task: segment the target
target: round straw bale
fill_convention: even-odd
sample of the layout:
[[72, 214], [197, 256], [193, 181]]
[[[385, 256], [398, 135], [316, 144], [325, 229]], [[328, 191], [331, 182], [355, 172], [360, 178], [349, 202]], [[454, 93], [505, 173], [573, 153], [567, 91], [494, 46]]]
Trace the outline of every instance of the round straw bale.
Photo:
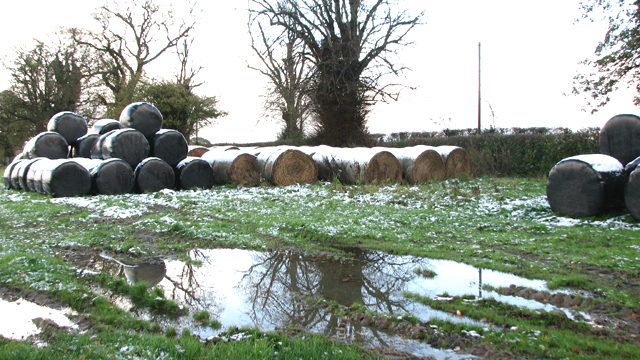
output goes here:
[[267, 180], [278, 186], [287, 186], [298, 183], [301, 184], [317, 182], [317, 166], [310, 156], [298, 150], [285, 148], [277, 148], [273, 149], [267, 148], [260, 148], [261, 152], [256, 159], [256, 171], [260, 174]]
[[170, 129], [161, 129], [154, 134], [150, 139], [150, 157], [157, 157], [167, 162], [170, 166], [174, 167], [181, 161], [187, 157], [188, 151], [188, 144], [182, 133], [178, 131]]
[[130, 193], [134, 190], [135, 182], [134, 172], [130, 165], [121, 159], [115, 158], [102, 161], [97, 165], [91, 168], [90, 173], [92, 181], [92, 192], [107, 195], [116, 195]]
[[149, 138], [162, 128], [163, 118], [159, 110], [151, 104], [144, 102], [131, 103], [123, 109], [119, 120], [123, 128], [132, 128], [141, 132], [145, 137]]
[[76, 144], [72, 145], [72, 149], [71, 156], [75, 158], [91, 158], [91, 151], [97, 141], [100, 137], [100, 134], [91, 133], [83, 136], [77, 139]]
[[188, 147], [188, 151], [187, 156], [190, 157], [200, 157], [205, 153], [209, 151], [210, 150], [206, 147], [197, 145], [189, 145]]
[[395, 156], [391, 153], [387, 151], [379, 151], [372, 156], [368, 163], [366, 169], [364, 178], [366, 183], [371, 183], [375, 182], [380, 183], [384, 181], [389, 181], [392, 183], [396, 183], [402, 180], [402, 169], [401, 165]]
[[312, 157], [313, 161], [315, 162], [318, 170], [318, 179], [322, 181], [332, 181], [337, 175], [334, 171], [336, 168], [334, 157], [332, 153], [334, 148], [326, 145], [322, 145], [318, 146], [303, 146], [296, 148]]
[[256, 160], [256, 156], [237, 149], [230, 149], [226, 151], [210, 151], [204, 154], [201, 158], [210, 164], [213, 170], [215, 184], [221, 185], [231, 183], [241, 184], [245, 186], [255, 186], [259, 184], [260, 176], [255, 168]]
[[178, 164], [175, 169], [176, 181], [176, 188], [181, 189], [190, 189], [194, 188], [209, 189], [214, 185], [214, 174], [211, 165], [206, 161], [198, 157], [187, 157]]
[[447, 173], [447, 177], [454, 178], [458, 178], [465, 175], [469, 176], [473, 176], [472, 164], [467, 152], [463, 148], [456, 146], [438, 146], [436, 149], [442, 157], [445, 163]]
[[91, 178], [88, 171], [76, 161], [69, 159], [63, 159], [61, 160], [43, 160], [47, 163], [41, 170], [41, 188], [45, 193], [54, 197], [63, 197], [82, 196], [88, 194], [91, 188]]
[[67, 158], [69, 149], [68, 143], [63, 136], [56, 132], [42, 132], [29, 140], [25, 145], [23, 152], [27, 158], [45, 157], [51, 159], [60, 159]]
[[101, 119], [96, 121], [89, 130], [89, 133], [94, 134], [102, 135], [107, 133], [113, 130], [117, 130], [121, 129], [121, 123], [114, 119]]
[[610, 156], [598, 154], [590, 154], [571, 157], [562, 160], [556, 164], [549, 174], [546, 189], [548, 201], [552, 210], [560, 214], [575, 218], [594, 216], [613, 209], [618, 209], [624, 207], [624, 186], [627, 178], [622, 166], [617, 159]]
[[12, 184], [12, 175], [11, 175], [14, 168], [23, 161], [26, 161], [23, 159], [17, 159], [19, 160], [15, 160], [8, 165], [4, 170], [3, 177], [5, 188], [6, 190], [10, 189], [15, 187]]
[[147, 192], [156, 192], [166, 188], [173, 189], [175, 182], [175, 173], [171, 166], [161, 159], [156, 157], [150, 157], [145, 159], [136, 167], [134, 172], [135, 178], [135, 190], [140, 193]]
[[640, 156], [640, 117], [629, 114], [623, 114], [612, 117], [601, 129], [599, 142], [600, 146], [600, 153], [612, 156], [617, 159], [623, 164], [626, 164]]
[[[100, 146], [100, 150], [102, 159], [119, 158], [128, 163], [133, 169], [144, 159], [148, 157], [150, 152], [150, 146], [145, 136], [140, 131], [128, 128], [126, 129], [116, 130], [104, 135], [96, 142], [96, 146]], [[94, 158], [94, 154], [92, 151], [92, 158]]]
[[405, 180], [411, 184], [423, 183], [430, 180], [442, 181], [446, 176], [447, 172], [445, 163], [441, 155], [434, 147], [429, 146], [419, 145], [419, 146], [400, 148], [388, 148], [387, 150], [396, 156], [402, 167]]
[[75, 144], [76, 140], [86, 134], [88, 127], [85, 118], [78, 114], [68, 111], [60, 112], [54, 115], [49, 121], [47, 125], [47, 131], [56, 132], [64, 137], [68, 144], [72, 145]]

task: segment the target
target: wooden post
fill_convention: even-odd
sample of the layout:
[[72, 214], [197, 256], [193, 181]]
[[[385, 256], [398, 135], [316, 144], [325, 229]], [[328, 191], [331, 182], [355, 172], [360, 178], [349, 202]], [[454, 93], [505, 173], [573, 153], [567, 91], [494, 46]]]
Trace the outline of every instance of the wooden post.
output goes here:
[[478, 48], [478, 122], [477, 135], [481, 134], [481, 44], [479, 41]]

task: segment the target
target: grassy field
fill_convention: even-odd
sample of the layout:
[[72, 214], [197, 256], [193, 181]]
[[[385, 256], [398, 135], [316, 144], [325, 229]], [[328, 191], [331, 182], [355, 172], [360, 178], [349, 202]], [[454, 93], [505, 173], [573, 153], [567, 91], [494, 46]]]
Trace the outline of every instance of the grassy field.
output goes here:
[[[82, 333], [47, 327], [41, 336], [48, 346], [40, 348], [28, 342], [1, 340], [0, 358], [49, 358], [55, 355], [71, 358], [247, 358], [349, 358], [378, 357], [384, 354], [341, 344], [292, 328], [275, 333], [230, 329], [229, 333], [250, 334], [244, 341], [205, 343], [187, 333], [175, 335], [125, 312], [90, 290], [96, 285], [138, 300], [139, 304], [169, 312], [176, 311], [176, 305], [155, 290], [132, 286], [96, 275], [77, 277], [77, 267], [69, 259], [80, 254], [103, 251], [134, 256], [156, 254], [188, 261], [187, 252], [193, 248], [293, 249], [307, 254], [348, 260], [350, 248], [380, 250], [388, 253], [451, 260], [548, 282], [549, 291], [543, 293], [511, 288], [489, 289], [506, 295], [553, 302], [588, 315], [586, 319], [571, 320], [557, 311], [547, 312], [503, 304], [492, 299], [473, 299], [462, 295], [443, 302], [409, 293], [403, 295], [450, 314], [460, 313], [492, 326], [490, 331], [486, 327], [456, 324], [438, 320], [425, 324], [412, 318], [415, 331], [398, 332], [441, 348], [493, 358], [600, 359], [640, 358], [639, 324], [640, 304], [640, 225], [624, 212], [586, 219], [570, 219], [552, 214], [545, 197], [545, 179], [482, 178], [428, 183], [420, 185], [370, 185], [344, 186], [338, 183], [283, 187], [262, 186], [253, 188], [218, 187], [205, 191], [171, 191], [149, 194], [54, 199], [43, 195], [0, 189], [0, 286], [5, 299], [40, 294], [54, 304], [72, 307], [86, 330]], [[333, 306], [341, 316], [391, 316], [387, 314], [367, 314], [367, 310], [357, 304], [348, 308]]]

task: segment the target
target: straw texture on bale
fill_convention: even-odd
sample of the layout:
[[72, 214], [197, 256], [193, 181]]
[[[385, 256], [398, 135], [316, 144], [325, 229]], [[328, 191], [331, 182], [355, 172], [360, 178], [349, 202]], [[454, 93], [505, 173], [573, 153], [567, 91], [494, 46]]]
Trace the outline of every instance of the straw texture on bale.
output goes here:
[[440, 146], [435, 148], [441, 155], [445, 163], [447, 173], [447, 177], [454, 178], [458, 178], [464, 175], [473, 176], [472, 164], [467, 152], [463, 148], [455, 146]]
[[272, 183], [279, 186], [288, 186], [294, 184], [302, 184], [313, 183], [317, 181], [317, 166], [310, 156], [298, 150], [287, 148], [279, 148], [260, 148], [260, 153], [256, 158], [256, 170], [263, 178]]
[[112, 158], [118, 158], [123, 160], [129, 164], [134, 169], [141, 161], [149, 156], [150, 150], [150, 146], [148, 141], [144, 135], [138, 131], [133, 129], [122, 129], [120, 130], [115, 130], [104, 135], [97, 141], [91, 153], [91, 158], [101, 158], [105, 160]]
[[187, 157], [188, 151], [188, 143], [182, 134], [178, 131], [170, 129], [161, 129], [152, 136], [149, 141], [150, 147], [150, 157], [157, 157], [167, 162], [170, 166], [174, 167], [181, 161]]
[[175, 181], [175, 173], [172, 167], [160, 158], [154, 157], [144, 159], [134, 170], [135, 180], [135, 190], [140, 193], [147, 192], [156, 192], [166, 188], [170, 189], [174, 187]]
[[41, 187], [43, 192], [54, 197], [63, 197], [82, 196], [88, 194], [91, 188], [91, 178], [89, 172], [82, 166], [73, 160], [67, 159], [62, 160], [43, 160], [45, 163], [41, 169]]
[[197, 145], [189, 145], [188, 147], [188, 151], [187, 156], [190, 157], [200, 157], [205, 153], [209, 151], [210, 150], [206, 147]]
[[[546, 188], [547, 198], [552, 211], [575, 218], [595, 216], [607, 211], [624, 207], [624, 189], [627, 177], [622, 166], [615, 158], [599, 154], [592, 154], [573, 157], [562, 160], [556, 164], [549, 174]], [[601, 166], [604, 162], [609, 164], [605, 167]]]
[[63, 136], [56, 132], [43, 132], [30, 139], [25, 145], [23, 152], [25, 158], [45, 157], [51, 159], [63, 159], [68, 157], [69, 147], [67, 142]]
[[47, 131], [56, 132], [63, 136], [69, 145], [74, 145], [77, 139], [87, 134], [88, 126], [85, 118], [78, 114], [66, 111], [55, 114], [49, 121], [47, 125]]
[[214, 174], [211, 165], [206, 161], [198, 157], [188, 157], [182, 161], [175, 167], [176, 182], [175, 186], [179, 189], [191, 189], [195, 188], [206, 189], [210, 189], [214, 183]]
[[601, 153], [612, 156], [620, 161], [624, 165], [630, 162], [640, 156], [640, 117], [634, 115], [625, 114], [614, 116], [601, 128], [599, 144]]
[[77, 139], [77, 142], [72, 146], [72, 150], [71, 155], [75, 158], [91, 158], [91, 150], [100, 137], [100, 135], [93, 133], [87, 134]]
[[141, 132], [144, 136], [148, 138], [152, 137], [155, 133], [161, 129], [163, 122], [163, 117], [159, 110], [151, 104], [144, 102], [138, 102], [130, 104], [124, 108], [120, 116], [119, 120], [123, 128], [132, 128]]
[[256, 186], [259, 182], [260, 176], [256, 170], [256, 156], [234, 148], [224, 151], [218, 151], [214, 150], [206, 153], [201, 157], [211, 165], [214, 176], [214, 183], [220, 185], [231, 183], [241, 184], [247, 186]]
[[335, 148], [332, 153], [335, 167], [333, 171], [335, 174], [339, 174], [339, 179], [342, 183], [352, 185], [360, 182], [367, 183], [371, 183], [375, 182], [379, 183], [387, 181], [392, 183], [396, 183], [402, 181], [402, 166], [395, 156], [390, 152], [377, 149], [361, 148]]
[[394, 149], [390, 148], [388, 149], [398, 160], [402, 166], [403, 174], [406, 181], [413, 184], [422, 183], [431, 180], [441, 181], [445, 179], [447, 172], [445, 163], [441, 155], [434, 147], [426, 146], [416, 146], [404, 148]]
[[114, 119], [100, 119], [94, 123], [88, 132], [91, 134], [95, 134], [102, 135], [107, 133], [113, 130], [117, 130], [121, 129], [121, 123]]

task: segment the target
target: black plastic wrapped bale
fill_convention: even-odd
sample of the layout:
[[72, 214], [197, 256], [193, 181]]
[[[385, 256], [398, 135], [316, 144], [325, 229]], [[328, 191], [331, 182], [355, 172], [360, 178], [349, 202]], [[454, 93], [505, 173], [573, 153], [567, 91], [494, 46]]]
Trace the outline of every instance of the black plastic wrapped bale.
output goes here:
[[574, 218], [594, 216], [613, 210], [624, 208], [624, 190], [627, 177], [622, 165], [618, 160], [611, 156], [599, 154], [589, 154], [576, 156], [564, 159], [557, 163], [549, 174], [546, 189], [548, 201], [552, 210], [557, 213]]
[[113, 130], [111, 131], [101, 135], [100, 134], [97, 140], [96, 140], [90, 151], [90, 158], [93, 159], [98, 159], [103, 160], [102, 153], [102, 145], [106, 138], [110, 135], [116, 131], [117, 130]]
[[174, 187], [175, 181], [175, 173], [172, 167], [160, 158], [154, 157], [144, 159], [136, 168], [134, 172], [136, 185], [135, 186], [135, 190], [140, 193], [147, 192], [156, 192], [166, 188], [170, 189]]
[[56, 132], [43, 132], [30, 139], [25, 145], [23, 152], [25, 157], [30, 159], [38, 157], [45, 157], [51, 159], [62, 159], [67, 158], [69, 146], [67, 142], [63, 136]]
[[84, 167], [74, 160], [68, 159], [63, 160], [44, 160], [47, 164], [41, 169], [41, 183], [42, 189], [45, 193], [54, 197], [70, 197], [87, 195], [91, 188], [91, 178], [89, 173]]
[[[104, 139], [99, 139], [94, 148], [96, 154], [99, 146], [102, 159], [106, 160], [112, 158], [118, 158], [123, 160], [129, 164], [133, 170], [143, 159], [149, 157], [150, 149], [149, 143], [145, 136], [137, 130], [131, 129], [123, 129], [113, 131], [105, 135], [103, 135]], [[91, 158], [95, 158], [93, 150]]]
[[26, 160], [22, 159], [18, 159], [9, 164], [4, 170], [3, 177], [5, 189], [9, 189], [14, 188], [12, 184], [11, 175], [14, 168], [19, 164], [24, 161]]
[[27, 184], [27, 178], [26, 180], [27, 173], [32, 164], [44, 158], [37, 158], [25, 160], [16, 165], [12, 170], [11, 175], [11, 184], [13, 189], [28, 191]]
[[[45, 158], [37, 158], [29, 160], [30, 164], [26, 163], [22, 168], [20, 178], [20, 185], [23, 190], [34, 192], [37, 192], [36, 184], [35, 186], [36, 181], [40, 181], [40, 177], [36, 177], [37, 170], [40, 168], [40, 164], [47, 162], [43, 160], [50, 160]], [[39, 173], [37, 176], [40, 176]]]
[[167, 162], [170, 166], [174, 167], [179, 163], [186, 158], [189, 150], [187, 142], [182, 133], [178, 131], [170, 129], [160, 129], [150, 140], [150, 157], [157, 157]]
[[116, 195], [129, 193], [133, 192], [135, 184], [135, 178], [133, 170], [130, 165], [121, 159], [114, 158], [112, 159], [101, 161], [97, 166], [93, 167], [90, 171], [92, 182], [92, 187], [91, 192], [94, 193], [106, 195]]
[[91, 151], [93, 147], [100, 137], [100, 135], [91, 133], [92, 134], [87, 134], [79, 138], [76, 142], [72, 147], [71, 156], [75, 158], [91, 158]]
[[161, 129], [163, 122], [163, 117], [159, 110], [151, 104], [144, 102], [136, 102], [138, 103], [133, 103], [124, 108], [120, 116], [119, 120], [123, 128], [132, 128], [141, 132], [144, 136], [148, 138], [152, 137], [155, 133]]
[[84, 117], [72, 112], [67, 111], [63, 112], [60, 112], [54, 115], [49, 121], [47, 125], [47, 131], [56, 132], [64, 137], [68, 144], [73, 145], [77, 139], [87, 134], [88, 126]]
[[636, 221], [640, 221], [640, 157], [639, 157], [625, 166], [625, 171], [629, 176], [628, 181], [625, 187], [624, 197], [625, 205], [630, 214]]
[[176, 181], [176, 188], [181, 189], [192, 189], [194, 188], [209, 189], [214, 185], [214, 175], [212, 167], [207, 161], [198, 157], [187, 157], [178, 164], [175, 169]]
[[121, 123], [114, 119], [101, 119], [96, 121], [88, 131], [90, 134], [94, 134], [103, 135], [113, 130], [117, 130], [121, 129]]
[[603, 127], [600, 132], [600, 153], [612, 156], [619, 160], [622, 164], [626, 164], [632, 161], [636, 158], [640, 156], [640, 117], [629, 114], [623, 114], [612, 117]]

